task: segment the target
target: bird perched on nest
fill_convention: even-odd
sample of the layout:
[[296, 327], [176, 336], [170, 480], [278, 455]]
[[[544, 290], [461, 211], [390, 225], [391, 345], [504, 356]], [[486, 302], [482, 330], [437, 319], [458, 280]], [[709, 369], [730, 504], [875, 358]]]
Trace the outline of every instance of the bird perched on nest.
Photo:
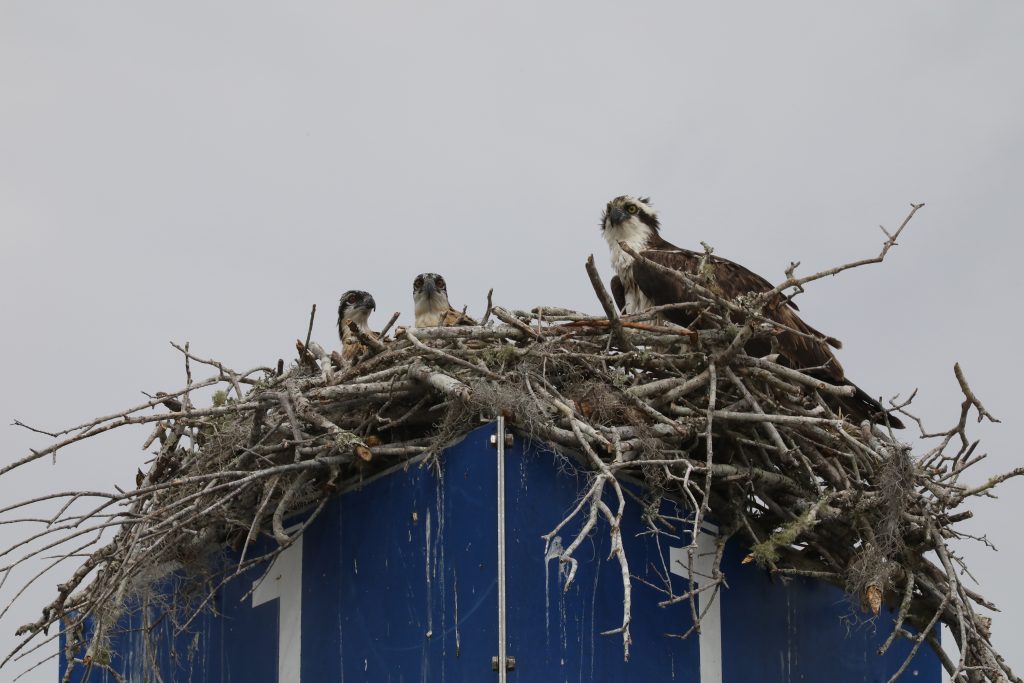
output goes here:
[[343, 294], [339, 301], [338, 316], [338, 329], [342, 347], [342, 359], [351, 364], [365, 347], [359, 338], [358, 334], [351, 329], [349, 323], [353, 323], [360, 331], [375, 338], [378, 336], [370, 330], [368, 324], [368, 318], [375, 309], [375, 301], [369, 293], [361, 290], [349, 290]]
[[413, 292], [415, 319], [414, 324], [415, 328], [432, 327], [443, 327], [461, 325], [477, 325], [476, 321], [471, 318], [464, 313], [456, 310], [450, 305], [444, 278], [440, 275], [435, 273], [423, 273], [415, 277], [413, 284]]
[[[686, 250], [672, 244], [661, 237], [659, 219], [648, 198], [621, 196], [609, 201], [602, 217], [601, 230], [609, 246], [612, 266], [615, 272], [610, 286], [616, 303], [625, 314], [640, 313], [655, 306], [700, 301], [683, 282], [628, 254], [619, 244], [624, 243], [645, 258], [667, 268], [697, 276], [708, 288], [727, 299], [734, 299], [742, 295], [770, 291], [774, 285], [743, 266], [718, 256]], [[774, 335], [782, 361], [796, 368], [808, 369], [807, 374], [833, 384], [853, 386], [857, 394], [841, 402], [841, 409], [858, 420], [878, 421], [887, 413], [881, 404], [847, 379], [841, 365], [830, 348], [841, 348], [840, 341], [822, 334], [802, 320], [797, 314], [797, 306], [784, 296], [777, 295], [764, 307], [763, 316], [781, 325]], [[700, 309], [678, 309], [659, 312], [659, 318], [690, 328], [699, 323]], [[773, 352], [771, 339], [751, 340], [746, 347], [747, 354], [762, 358]], [[887, 415], [888, 424], [897, 428], [904, 427], [896, 417]]]

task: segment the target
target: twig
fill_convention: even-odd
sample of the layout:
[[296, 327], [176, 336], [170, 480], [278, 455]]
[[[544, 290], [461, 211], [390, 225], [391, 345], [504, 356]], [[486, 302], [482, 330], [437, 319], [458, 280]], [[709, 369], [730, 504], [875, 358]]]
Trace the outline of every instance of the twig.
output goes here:
[[400, 316], [400, 312], [394, 312], [388, 321], [379, 333], [379, 337], [383, 339], [393, 326]]
[[487, 303], [485, 313], [481, 320], [480, 325], [482, 326], [486, 326], [489, 320], [493, 310], [493, 301], [492, 303], [493, 288], [488, 290], [487, 297]]
[[532, 328], [522, 322], [517, 318], [506, 310], [499, 306], [494, 306], [492, 311], [495, 316], [507, 324], [515, 328], [529, 336], [537, 340], [542, 339], [542, 335]]
[[811, 282], [827, 277], [836, 275], [847, 270], [872, 264], [881, 263], [891, 248], [897, 244], [897, 239], [909, 223], [919, 209], [923, 207], [923, 203], [915, 204], [911, 203], [911, 210], [895, 232], [890, 235], [883, 227], [882, 231], [887, 237], [880, 252], [876, 257], [852, 262], [818, 272], [812, 275], [801, 278], [797, 278], [792, 275], [795, 266], [791, 266], [786, 279], [771, 290], [761, 295], [763, 300], [769, 300], [784, 290], [791, 287], [800, 287]]
[[307, 333], [303, 347], [307, 348], [309, 347], [312, 333], [313, 326], [315, 318], [316, 310], [316, 304], [314, 303], [311, 309], [307, 332]]
[[972, 391], [958, 362], [954, 364], [954, 373], [965, 396], [970, 403], [977, 409], [978, 413], [977, 421], [981, 422], [983, 418], [987, 418], [990, 422], [999, 423], [1000, 421], [990, 414]]
[[613, 336], [620, 349], [627, 352], [632, 350], [633, 346], [625, 334], [616, 309], [601, 279], [594, 262], [594, 258], [592, 254], [586, 260], [586, 270], [598, 299], [602, 306], [611, 327]]

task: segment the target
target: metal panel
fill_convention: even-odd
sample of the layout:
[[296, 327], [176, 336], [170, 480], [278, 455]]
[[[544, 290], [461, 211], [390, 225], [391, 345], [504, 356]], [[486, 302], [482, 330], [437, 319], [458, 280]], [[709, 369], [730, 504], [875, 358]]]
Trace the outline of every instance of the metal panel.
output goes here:
[[[282, 557], [256, 592], [242, 600], [260, 574], [257, 570], [227, 585], [217, 597], [218, 616], [205, 615], [176, 637], [167, 623], [158, 628], [151, 652], [161, 663], [165, 681], [275, 683], [335, 681], [498, 681], [490, 662], [498, 653], [496, 451], [487, 444], [496, 427], [488, 424], [444, 452], [440, 472], [417, 462], [338, 497], [306, 532], [301, 546]], [[852, 626], [843, 620], [855, 614], [841, 591], [812, 580], [774, 581], [754, 565], [741, 565], [742, 550], [729, 546], [723, 565], [730, 584], [718, 601], [719, 631], [709, 619], [700, 638], [678, 640], [665, 635], [684, 633], [691, 625], [688, 606], [656, 607], [662, 595], [634, 580], [632, 660], [623, 662], [620, 637], [598, 635], [621, 622], [622, 588], [617, 562], [608, 560], [607, 528], [601, 526], [576, 553], [581, 561], [575, 584], [564, 593], [557, 559], [544, 558], [542, 537], [573, 507], [589, 475], [540, 445], [526, 448], [520, 437], [506, 452], [507, 653], [517, 663], [509, 681], [685, 681], [695, 683], [830, 681], [885, 681], [909, 648], [899, 642], [885, 658], [873, 654], [892, 626], [887, 612], [872, 624]], [[633, 575], [655, 581], [651, 567], [670, 564], [680, 551], [658, 546], [643, 531], [637, 504], [629, 506], [622, 533]], [[114, 640], [112, 665], [133, 681], [142, 681], [141, 666], [146, 656], [137, 610], [123, 622], [128, 629]], [[906, 674], [907, 680], [937, 683], [940, 679], [938, 659], [924, 648]], [[673, 566], [674, 591], [688, 590], [684, 566]], [[113, 679], [97, 670], [88, 680], [113, 683]], [[566, 543], [579, 527], [577, 523], [559, 533]], [[294, 679], [292, 651], [298, 652], [299, 680]]]

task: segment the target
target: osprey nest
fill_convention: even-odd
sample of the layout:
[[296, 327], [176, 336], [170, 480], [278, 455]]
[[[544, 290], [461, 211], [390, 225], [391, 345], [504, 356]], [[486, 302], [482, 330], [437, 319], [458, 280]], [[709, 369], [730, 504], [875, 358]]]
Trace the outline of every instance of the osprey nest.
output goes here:
[[[651, 532], [660, 533], [678, 524], [659, 519], [657, 500], [668, 496], [689, 506], [694, 530], [708, 514], [721, 526], [716, 566], [730, 537], [749, 548], [749, 559], [774, 575], [815, 577], [841, 587], [863, 611], [877, 615], [883, 602], [896, 611], [896, 629], [882, 650], [899, 637], [933, 647], [951, 675], [970, 681], [1020, 681], [990, 643], [990, 619], [977, 611], [995, 607], [960, 579], [968, 571], [949, 540], [967, 537], [956, 525], [972, 515], [968, 503], [1024, 468], [985, 481], [966, 483], [964, 473], [981, 458], [965, 432], [970, 412], [994, 421], [955, 367], [964, 398], [956, 425], [929, 435], [903, 401], [889, 408], [919, 426], [929, 448], [914, 455], [880, 417], [876, 424], [849, 422], [840, 407], [854, 388], [828, 384], [776, 357], [753, 357], [744, 352], [750, 340], [770, 338], [778, 330], [762, 312], [772, 298], [800, 292], [808, 283], [853, 267], [881, 261], [900, 232], [887, 238], [880, 255], [801, 278], [789, 267], [785, 281], [766, 294], [727, 301], [704, 275], [677, 273], [694, 299], [685, 305], [700, 310], [700, 324], [690, 329], [659, 323], [658, 308], [633, 316], [618, 315], [590, 259], [586, 268], [605, 314], [592, 315], [544, 305], [524, 313], [489, 304], [480, 325], [398, 330], [375, 337], [359, 332], [365, 348], [351, 364], [306, 337], [293, 364], [239, 371], [183, 347], [187, 386], [125, 410], [53, 434], [53, 444], [1, 469], [3, 473], [124, 425], [146, 424], [153, 430], [142, 446], [154, 452], [134, 491], [64, 491], [2, 508], [0, 523], [40, 502], [60, 508], [27, 538], [1, 553], [10, 563], [0, 567], [0, 585], [14, 567], [41, 554], [79, 563], [37, 620], [18, 629], [19, 643], [2, 664], [29, 656], [57, 630], [68, 633], [68, 662], [108, 669], [105, 641], [127, 600], [155, 594], [154, 586], [171, 571], [195, 577], [198, 590], [184, 606], [163, 604], [164, 616], [185, 625], [208, 604], [226, 575], [206, 569], [217, 550], [230, 545], [242, 555], [234, 575], [275, 558], [314, 520], [335, 491], [420, 454], [436, 465], [442, 448], [477, 425], [481, 416], [502, 415], [526, 437], [543, 440], [578, 456], [592, 472], [587, 492], [565, 520], [552, 519], [550, 539], [572, 519], [583, 521], [580, 534], [561, 551], [568, 584], [574, 580], [577, 547], [593, 531], [609, 534], [624, 588], [622, 624], [616, 631], [629, 657], [632, 574], [618, 533], [626, 505], [645, 505]], [[947, 624], [960, 654], [946, 654], [932, 635], [937, 623]], [[648, 501], [629, 499], [620, 484], [626, 477], [643, 482]], [[253, 554], [253, 542], [263, 534], [277, 540], [273, 552]], [[308, 513], [299, 531], [285, 531], [284, 518], [301, 510]], [[717, 591], [726, 578], [718, 568], [700, 590]], [[694, 594], [674, 595], [666, 578], [667, 601], [682, 602]], [[214, 369], [207, 379], [192, 377], [199, 365]]]

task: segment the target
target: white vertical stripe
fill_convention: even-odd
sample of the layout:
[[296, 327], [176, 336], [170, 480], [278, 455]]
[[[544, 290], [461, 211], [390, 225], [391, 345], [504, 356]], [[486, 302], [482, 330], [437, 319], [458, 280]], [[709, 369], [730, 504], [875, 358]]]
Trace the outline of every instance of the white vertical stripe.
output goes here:
[[[699, 639], [700, 665], [700, 683], [722, 683], [722, 648], [720, 598], [711, 591], [698, 593], [696, 606], [699, 614], [703, 614]], [[699, 587], [702, 581], [710, 578], [713, 574], [716, 551], [716, 542], [717, 528], [707, 523], [697, 537], [697, 547], [693, 563], [693, 575], [690, 574], [688, 552], [686, 548], [670, 547], [670, 572], [690, 580]]]
[[279, 599], [278, 670], [278, 683], [301, 683], [301, 611], [302, 583], [302, 557], [303, 539], [301, 535], [293, 544], [277, 556], [262, 580], [254, 583], [254, 590], [252, 594], [252, 605], [255, 607], [275, 599]]
[[498, 567], [498, 683], [506, 683], [507, 679], [506, 602], [506, 572], [505, 501], [505, 447], [506, 429], [505, 418], [499, 414], [497, 418], [496, 436], [497, 460], [497, 523]]

